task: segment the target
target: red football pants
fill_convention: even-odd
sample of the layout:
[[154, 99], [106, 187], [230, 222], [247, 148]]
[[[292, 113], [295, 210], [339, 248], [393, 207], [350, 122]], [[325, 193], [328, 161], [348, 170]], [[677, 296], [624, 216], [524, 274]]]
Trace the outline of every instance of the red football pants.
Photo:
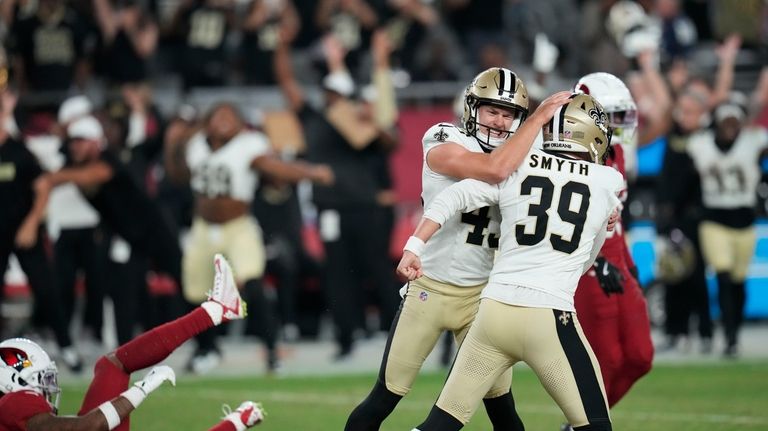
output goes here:
[[624, 293], [607, 296], [601, 288], [597, 279], [591, 270], [581, 278], [575, 296], [575, 305], [580, 323], [600, 365], [602, 373], [609, 405], [613, 406], [624, 396], [635, 382], [650, 370], [654, 351], [650, 333], [650, 326], [645, 299], [641, 289], [636, 281], [625, 268], [621, 268], [625, 278]]

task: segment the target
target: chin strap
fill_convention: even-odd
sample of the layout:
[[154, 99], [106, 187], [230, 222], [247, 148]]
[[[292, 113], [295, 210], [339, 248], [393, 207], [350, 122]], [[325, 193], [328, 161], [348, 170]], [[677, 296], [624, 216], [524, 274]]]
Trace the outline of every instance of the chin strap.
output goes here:
[[480, 132], [476, 129], [474, 136], [481, 148], [485, 153], [489, 153], [502, 144], [512, 135], [512, 132], [507, 132], [508, 134], [507, 138], [498, 138], [498, 143], [494, 144], [491, 144], [492, 140], [489, 135], [485, 135], [485, 140], [478, 135]]
[[594, 162], [598, 162], [599, 158], [599, 154], [597, 149], [595, 148], [594, 143], [590, 143], [590, 151], [592, 152], [593, 156], [593, 160]]

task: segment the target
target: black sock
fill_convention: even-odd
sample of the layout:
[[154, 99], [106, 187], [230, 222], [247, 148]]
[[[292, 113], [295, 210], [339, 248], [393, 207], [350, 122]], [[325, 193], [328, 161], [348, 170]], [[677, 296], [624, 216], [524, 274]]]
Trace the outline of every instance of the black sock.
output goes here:
[[603, 420], [596, 420], [590, 421], [590, 424], [584, 426], [578, 427], [573, 427], [574, 431], [612, 431], [612, 425], [609, 419]]
[[244, 287], [245, 298], [248, 303], [249, 309], [249, 313], [246, 332], [260, 336], [264, 342], [267, 349], [271, 351], [276, 348], [276, 344], [278, 328], [276, 313], [269, 299], [265, 296], [261, 279], [252, 279], [245, 282]]
[[727, 345], [731, 346], [735, 344], [737, 321], [737, 308], [735, 291], [734, 286], [729, 273], [717, 273], [718, 289], [718, 296], [721, 315], [721, 323], [723, 327]]
[[348, 419], [344, 431], [378, 431], [382, 423], [392, 412], [402, 397], [388, 390], [383, 382], [377, 380], [376, 384], [368, 396], [353, 410]]
[[493, 398], [486, 398], [482, 400], [484, 404], [489, 418], [493, 426], [493, 431], [524, 431], [525, 428], [521, 419], [515, 409], [515, 404], [511, 392], [508, 392], [501, 396]]
[[459, 431], [464, 425], [458, 420], [443, 410], [434, 405], [426, 421], [416, 428], [420, 431]]

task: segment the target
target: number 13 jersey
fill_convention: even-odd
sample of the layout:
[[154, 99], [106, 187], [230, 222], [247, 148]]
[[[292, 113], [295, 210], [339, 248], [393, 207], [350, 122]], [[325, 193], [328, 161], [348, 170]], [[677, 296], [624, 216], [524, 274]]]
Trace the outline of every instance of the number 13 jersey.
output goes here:
[[757, 202], [756, 190], [760, 180], [761, 173], [758, 158], [760, 154], [768, 145], [768, 132], [758, 127], [744, 127], [730, 149], [724, 151], [720, 150], [715, 142], [714, 132], [708, 130], [693, 135], [687, 145], [687, 151], [701, 177], [703, 203], [706, 208], [719, 209], [754, 208]]
[[620, 173], [612, 168], [584, 161], [561, 158], [533, 148], [517, 171], [505, 181], [494, 186], [476, 180], [465, 180], [453, 185], [432, 201], [424, 216], [442, 225], [453, 213], [498, 204], [502, 214], [500, 251], [491, 272], [490, 280], [481, 295], [507, 304], [574, 311], [573, 298], [579, 279], [593, 262], [605, 239], [607, 219], [620, 202], [617, 196], [624, 191], [624, 182]]
[[[452, 214], [445, 222], [442, 227], [428, 242], [421, 256], [422, 268], [425, 275], [431, 279], [456, 286], [475, 286], [487, 282], [492, 266], [495, 250], [498, 246], [499, 224], [500, 217], [497, 206], [478, 208], [467, 214]], [[422, 201], [426, 209], [442, 190], [456, 183], [457, 179], [433, 171], [426, 162], [429, 150], [446, 143], [456, 143], [473, 152], [483, 151], [475, 138], [467, 135], [460, 129], [453, 125], [445, 123], [440, 123], [428, 129], [423, 138]]]

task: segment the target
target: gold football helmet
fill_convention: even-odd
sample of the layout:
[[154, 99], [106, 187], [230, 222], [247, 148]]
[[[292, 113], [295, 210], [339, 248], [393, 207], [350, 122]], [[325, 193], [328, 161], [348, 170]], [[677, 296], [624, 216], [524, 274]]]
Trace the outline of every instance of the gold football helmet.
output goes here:
[[[490, 138], [477, 136], [478, 126], [477, 114], [479, 105], [490, 104], [512, 109], [516, 116], [509, 130], [500, 131], [508, 133], [505, 138], [514, 133], [527, 116], [529, 111], [529, 101], [527, 91], [521, 79], [513, 72], [506, 68], [494, 67], [486, 70], [478, 74], [466, 89], [464, 95], [464, 109], [461, 124], [468, 135], [477, 137], [485, 146], [496, 147], [490, 143]], [[485, 125], [479, 125], [492, 129], [494, 129]]]
[[543, 150], [586, 155], [586, 159], [599, 164], [604, 164], [610, 144], [611, 136], [607, 115], [603, 108], [592, 96], [584, 94], [573, 94], [569, 102], [557, 109], [553, 117], [543, 128]]

